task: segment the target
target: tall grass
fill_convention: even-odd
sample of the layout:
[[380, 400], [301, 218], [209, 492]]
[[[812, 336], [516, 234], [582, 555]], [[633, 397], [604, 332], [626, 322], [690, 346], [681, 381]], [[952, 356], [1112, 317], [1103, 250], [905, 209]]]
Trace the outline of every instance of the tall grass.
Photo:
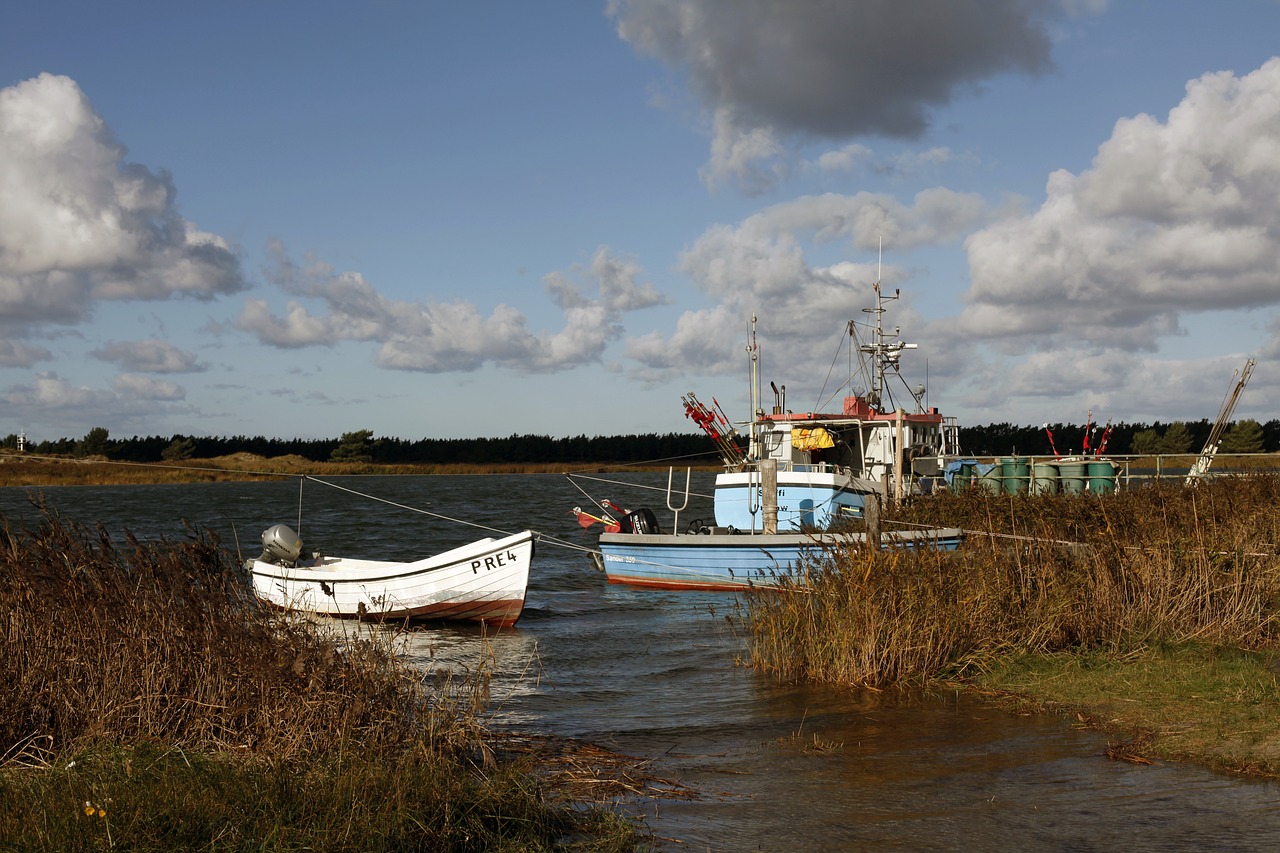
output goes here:
[[1280, 476], [1214, 478], [1193, 488], [1168, 483], [1109, 495], [992, 495], [978, 491], [930, 496], [894, 512], [896, 522], [963, 527], [968, 539], [958, 552], [914, 551], [851, 552], [836, 548], [814, 556], [807, 586], [785, 592], [752, 591], [746, 598], [745, 613], [754, 665], [789, 679], [812, 679], [873, 687], [974, 673], [1005, 654], [1086, 648], [1117, 649], [1143, 642], [1177, 643], [1193, 640], [1252, 649], [1276, 645], [1280, 599], [1280, 522], [1274, 510], [1280, 497]]
[[483, 687], [474, 683], [445, 690], [398, 662], [392, 641], [374, 632], [365, 639], [324, 634], [307, 621], [282, 619], [256, 605], [242, 569], [208, 532], [195, 531], [183, 542], [114, 541], [102, 527], [78, 526], [45, 509], [38, 529], [17, 531], [0, 518], [0, 790], [0, 849], [79, 849], [124, 846], [134, 849], [242, 849], [417, 850], [559, 849], [573, 838], [596, 850], [634, 849], [636, 829], [613, 813], [556, 801], [543, 783], [536, 758], [508, 758], [475, 712]]

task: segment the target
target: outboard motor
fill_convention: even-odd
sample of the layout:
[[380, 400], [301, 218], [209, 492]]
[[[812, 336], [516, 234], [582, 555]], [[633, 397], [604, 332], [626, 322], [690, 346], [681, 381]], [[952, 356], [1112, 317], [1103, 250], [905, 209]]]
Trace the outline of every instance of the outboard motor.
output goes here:
[[627, 517], [633, 532], [639, 534], [657, 534], [661, 532], [654, 513], [647, 507], [643, 507], [630, 513]]
[[296, 564], [302, 554], [303, 544], [299, 536], [290, 528], [283, 524], [276, 524], [263, 532], [262, 536], [263, 552], [259, 560], [277, 565], [291, 565]]

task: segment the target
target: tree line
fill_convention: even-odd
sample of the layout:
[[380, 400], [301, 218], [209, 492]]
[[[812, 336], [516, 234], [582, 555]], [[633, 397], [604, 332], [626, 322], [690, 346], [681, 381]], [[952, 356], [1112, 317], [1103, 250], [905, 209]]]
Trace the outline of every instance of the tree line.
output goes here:
[[[246, 452], [267, 458], [295, 455], [314, 462], [333, 461], [366, 462], [376, 464], [462, 464], [485, 465], [509, 463], [622, 464], [707, 457], [709, 461], [719, 458], [714, 442], [703, 433], [630, 434], [626, 435], [555, 437], [531, 434], [496, 437], [400, 439], [374, 436], [371, 430], [357, 430], [332, 439], [288, 439], [243, 436], [217, 437], [184, 435], [111, 438], [106, 428], [94, 427], [82, 438], [24, 442], [30, 454], [78, 457], [99, 456], [118, 461], [153, 462], [213, 458]], [[1205, 420], [1188, 422], [1087, 425], [1059, 423], [1026, 427], [1003, 422], [959, 429], [961, 451], [975, 456], [1070, 455], [1100, 450], [1112, 454], [1199, 453], [1212, 431], [1212, 423]], [[1259, 421], [1247, 419], [1231, 423], [1223, 435], [1220, 450], [1229, 453], [1280, 451], [1280, 420]], [[19, 437], [12, 433], [0, 441], [1, 449], [17, 450]]]
[[[543, 435], [408, 440], [394, 437], [374, 437], [371, 430], [358, 430], [333, 439], [288, 439], [242, 436], [220, 437], [182, 435], [112, 438], [104, 427], [94, 427], [81, 439], [62, 438], [49, 441], [26, 441], [26, 451], [37, 455], [100, 456], [114, 461], [153, 462], [213, 458], [246, 452], [267, 458], [294, 455], [313, 462], [340, 461], [393, 465], [408, 464], [598, 463], [625, 463], [715, 455], [715, 444], [704, 434], [641, 434], [589, 437], [585, 435], [555, 438]], [[0, 440], [0, 448], [17, 449], [16, 434]]]
[[[1031, 456], [1072, 455], [1095, 451], [1102, 447], [1106, 453], [1143, 455], [1197, 453], [1204, 447], [1213, 429], [1213, 423], [1206, 419], [1198, 421], [1176, 421], [1168, 423], [1069, 424], [1057, 423], [1038, 426], [1019, 426], [1007, 423], [961, 428], [959, 432], [960, 445], [965, 453], [984, 456], [1027, 455]], [[1220, 451], [1227, 453], [1275, 452], [1280, 450], [1280, 420], [1275, 419], [1262, 423], [1252, 418], [1230, 423], [1221, 437]]]

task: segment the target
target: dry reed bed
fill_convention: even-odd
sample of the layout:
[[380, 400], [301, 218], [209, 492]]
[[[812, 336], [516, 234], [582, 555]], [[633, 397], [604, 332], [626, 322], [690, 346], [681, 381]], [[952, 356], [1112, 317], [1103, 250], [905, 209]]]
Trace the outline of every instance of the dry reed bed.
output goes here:
[[341, 740], [358, 740], [365, 749], [402, 745], [413, 732], [457, 725], [451, 715], [431, 713], [420, 690], [406, 678], [391, 656], [368, 641], [337, 645], [298, 623], [283, 622], [258, 609], [249, 598], [247, 580], [209, 533], [195, 533], [183, 543], [141, 543], [129, 535], [122, 548], [100, 527], [94, 530], [62, 520], [46, 509], [40, 530], [26, 534], [0, 528], [0, 568], [7, 580], [0, 588], [4, 654], [0, 663], [0, 742], [7, 748], [30, 741], [61, 749], [85, 740], [128, 742], [148, 739], [264, 754], [286, 760], [320, 751]]
[[960, 551], [829, 552], [814, 555], [806, 589], [777, 594], [761, 591], [746, 595], [745, 610], [754, 665], [783, 677], [876, 687], [975, 674], [1005, 655], [1082, 649], [1117, 650], [1143, 643], [1205, 642], [1255, 650], [1277, 645], [1280, 568], [1275, 543], [1280, 542], [1280, 475], [1215, 478], [1191, 489], [1169, 483], [1108, 495], [991, 495], [977, 491], [931, 496], [894, 511], [895, 521], [963, 527], [969, 534]]
[[256, 605], [242, 567], [206, 532], [193, 530], [183, 542], [113, 541], [103, 528], [70, 523], [45, 507], [37, 529], [15, 530], [0, 516], [0, 706], [0, 847], [20, 849], [197, 848], [416, 850], [561, 849], [564, 838], [588, 839], [594, 850], [633, 850], [637, 828], [611, 811], [582, 807], [549, 786], [550, 771], [566, 769], [562, 758], [512, 753], [479, 719], [485, 674], [467, 679], [416, 674], [398, 661], [389, 632], [366, 632], [367, 640], [323, 634], [307, 621], [282, 619]]

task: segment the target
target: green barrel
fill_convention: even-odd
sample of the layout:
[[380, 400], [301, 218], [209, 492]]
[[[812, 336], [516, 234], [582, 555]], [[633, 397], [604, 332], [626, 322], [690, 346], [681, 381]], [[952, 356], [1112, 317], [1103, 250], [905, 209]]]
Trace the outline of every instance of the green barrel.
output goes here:
[[1112, 462], [1104, 460], [1095, 460], [1087, 463], [1087, 490], [1094, 494], [1101, 494], [1114, 492], [1116, 485], [1117, 468]]
[[953, 474], [951, 485], [952, 491], [957, 492], [963, 491], [970, 486], [974, 473], [974, 466], [970, 464], [961, 464], [958, 471]]
[[1029, 484], [1030, 476], [1030, 464], [1027, 460], [1014, 457], [1007, 457], [1000, 460], [1004, 491], [1008, 494], [1022, 494], [1026, 492]]
[[1064, 461], [1057, 463], [1060, 476], [1061, 488], [1064, 493], [1077, 494], [1083, 493], [1085, 489], [1087, 466], [1085, 462]]
[[981, 489], [991, 494], [1001, 494], [1003, 481], [1001, 466], [997, 464], [979, 477], [979, 485]]
[[1052, 494], [1058, 491], [1059, 478], [1058, 465], [1048, 462], [1036, 462], [1032, 468], [1033, 475], [1032, 490], [1034, 494]]

